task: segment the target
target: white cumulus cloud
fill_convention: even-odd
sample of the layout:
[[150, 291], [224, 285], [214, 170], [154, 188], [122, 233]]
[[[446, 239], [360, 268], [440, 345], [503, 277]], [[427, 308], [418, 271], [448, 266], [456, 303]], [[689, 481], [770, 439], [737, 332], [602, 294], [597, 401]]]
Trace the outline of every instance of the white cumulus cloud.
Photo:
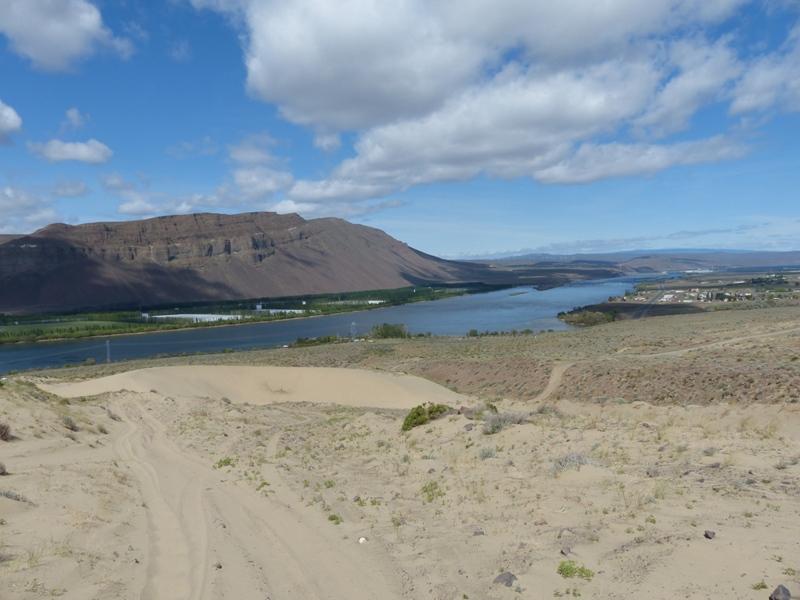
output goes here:
[[70, 127], [75, 130], [80, 128], [84, 125], [87, 118], [87, 115], [82, 115], [78, 109], [73, 107], [67, 110], [65, 114], [66, 116], [66, 120], [63, 125]]
[[55, 139], [45, 143], [28, 142], [28, 147], [31, 152], [51, 162], [77, 161], [95, 164], [105, 164], [112, 158], [113, 152], [108, 146], [94, 139], [90, 139], [86, 142], [66, 142]]
[[34, 193], [24, 188], [19, 187], [5, 186], [0, 189], [0, 233], [17, 234], [28, 233], [54, 222], [59, 222], [64, 219], [57, 211], [53, 209], [48, 198]]
[[133, 53], [133, 45], [128, 39], [115, 36], [104, 24], [100, 11], [93, 3], [86, 0], [1, 0], [0, 5], [0, 32], [7, 37], [11, 50], [30, 59], [35, 67], [47, 71], [68, 71], [74, 64], [91, 56], [100, 49], [106, 49], [126, 59]]
[[0, 145], [3, 145], [11, 143], [11, 139], [10, 134], [20, 132], [22, 124], [22, 120], [13, 108], [0, 101]]

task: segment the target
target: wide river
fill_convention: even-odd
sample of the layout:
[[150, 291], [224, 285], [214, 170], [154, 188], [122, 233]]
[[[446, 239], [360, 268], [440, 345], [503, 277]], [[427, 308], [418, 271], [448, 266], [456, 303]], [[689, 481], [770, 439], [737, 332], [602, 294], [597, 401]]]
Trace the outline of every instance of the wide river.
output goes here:
[[480, 331], [564, 330], [573, 328], [555, 318], [558, 312], [602, 301], [624, 293], [646, 277], [623, 277], [612, 279], [581, 282], [542, 291], [527, 286], [487, 293], [345, 314], [260, 323], [78, 340], [41, 342], [26, 344], [0, 345], [0, 375], [12, 371], [77, 364], [91, 358], [99, 363], [105, 361], [109, 350], [112, 361], [199, 352], [218, 352], [226, 349], [243, 350], [288, 344], [301, 337], [310, 338], [336, 334], [347, 338], [354, 329], [358, 335], [370, 332], [374, 324], [402, 323], [414, 334], [429, 332], [434, 335], [463, 335], [473, 329]]

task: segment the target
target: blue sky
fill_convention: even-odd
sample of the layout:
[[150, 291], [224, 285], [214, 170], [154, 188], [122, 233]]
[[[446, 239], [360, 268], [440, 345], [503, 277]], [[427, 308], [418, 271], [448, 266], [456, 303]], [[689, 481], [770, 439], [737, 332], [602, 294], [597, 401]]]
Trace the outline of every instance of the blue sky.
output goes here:
[[193, 212], [294, 211], [307, 218], [334, 216], [376, 227], [420, 250], [448, 258], [538, 251], [564, 253], [660, 248], [800, 249], [800, 7], [798, 0], [559, 0], [166, 0], [3, 0], [0, 4], [0, 233], [27, 233], [52, 222], [114, 221]]

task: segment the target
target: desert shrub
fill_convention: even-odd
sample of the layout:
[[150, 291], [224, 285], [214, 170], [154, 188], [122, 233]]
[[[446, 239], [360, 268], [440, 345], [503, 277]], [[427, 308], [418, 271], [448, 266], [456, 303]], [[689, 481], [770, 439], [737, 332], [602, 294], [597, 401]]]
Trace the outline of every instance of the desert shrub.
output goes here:
[[495, 450], [490, 447], [482, 447], [479, 451], [479, 456], [482, 461], [495, 456]]
[[448, 405], [441, 404], [425, 403], [411, 409], [405, 418], [401, 428], [402, 431], [408, 431], [418, 426], [423, 425], [439, 417], [451, 409]]
[[561, 472], [570, 468], [574, 468], [580, 471], [580, 467], [586, 464], [591, 464], [592, 462], [584, 453], [570, 453], [553, 459], [553, 465], [550, 470], [552, 474], [556, 475]]
[[0, 423], [0, 440], [5, 441], [9, 441], [11, 436], [10, 430], [10, 426], [6, 423]]
[[69, 430], [75, 432], [79, 431], [79, 427], [71, 417], [62, 414], [59, 418], [60, 424]]
[[520, 424], [525, 422], [525, 418], [523, 415], [516, 413], [502, 413], [500, 414], [494, 414], [489, 417], [483, 427], [483, 433], [488, 435], [496, 433], [512, 425]]
[[536, 412], [543, 415], [551, 415], [559, 417], [563, 414], [558, 407], [550, 405], [544, 404], [538, 407]]
[[0, 496], [16, 501], [28, 503], [30, 502], [28, 498], [21, 494], [11, 490], [0, 489]]

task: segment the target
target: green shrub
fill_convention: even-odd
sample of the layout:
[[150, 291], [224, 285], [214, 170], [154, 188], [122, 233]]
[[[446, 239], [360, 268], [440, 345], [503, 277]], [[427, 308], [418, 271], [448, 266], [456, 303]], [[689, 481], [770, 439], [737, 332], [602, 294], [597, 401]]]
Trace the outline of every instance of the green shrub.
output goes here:
[[587, 581], [589, 581], [594, 577], [594, 572], [582, 565], [580, 566], [573, 560], [561, 561], [556, 571], [564, 578], [571, 578], [578, 577]]
[[441, 497], [445, 495], [445, 491], [441, 489], [438, 482], [434, 481], [430, 481], [422, 486], [421, 491], [423, 498], [423, 504], [433, 502], [437, 497]]
[[230, 457], [226, 457], [219, 460], [213, 467], [215, 469], [219, 469], [227, 466], [231, 467], [235, 466], [233, 459]]
[[372, 337], [376, 339], [403, 338], [407, 338], [411, 337], [409, 332], [405, 325], [401, 324], [394, 324], [382, 323], [384, 324], [372, 326]]
[[440, 404], [426, 403], [411, 409], [405, 418], [401, 428], [402, 431], [409, 431], [415, 427], [425, 424], [439, 417], [451, 409], [448, 405]]

